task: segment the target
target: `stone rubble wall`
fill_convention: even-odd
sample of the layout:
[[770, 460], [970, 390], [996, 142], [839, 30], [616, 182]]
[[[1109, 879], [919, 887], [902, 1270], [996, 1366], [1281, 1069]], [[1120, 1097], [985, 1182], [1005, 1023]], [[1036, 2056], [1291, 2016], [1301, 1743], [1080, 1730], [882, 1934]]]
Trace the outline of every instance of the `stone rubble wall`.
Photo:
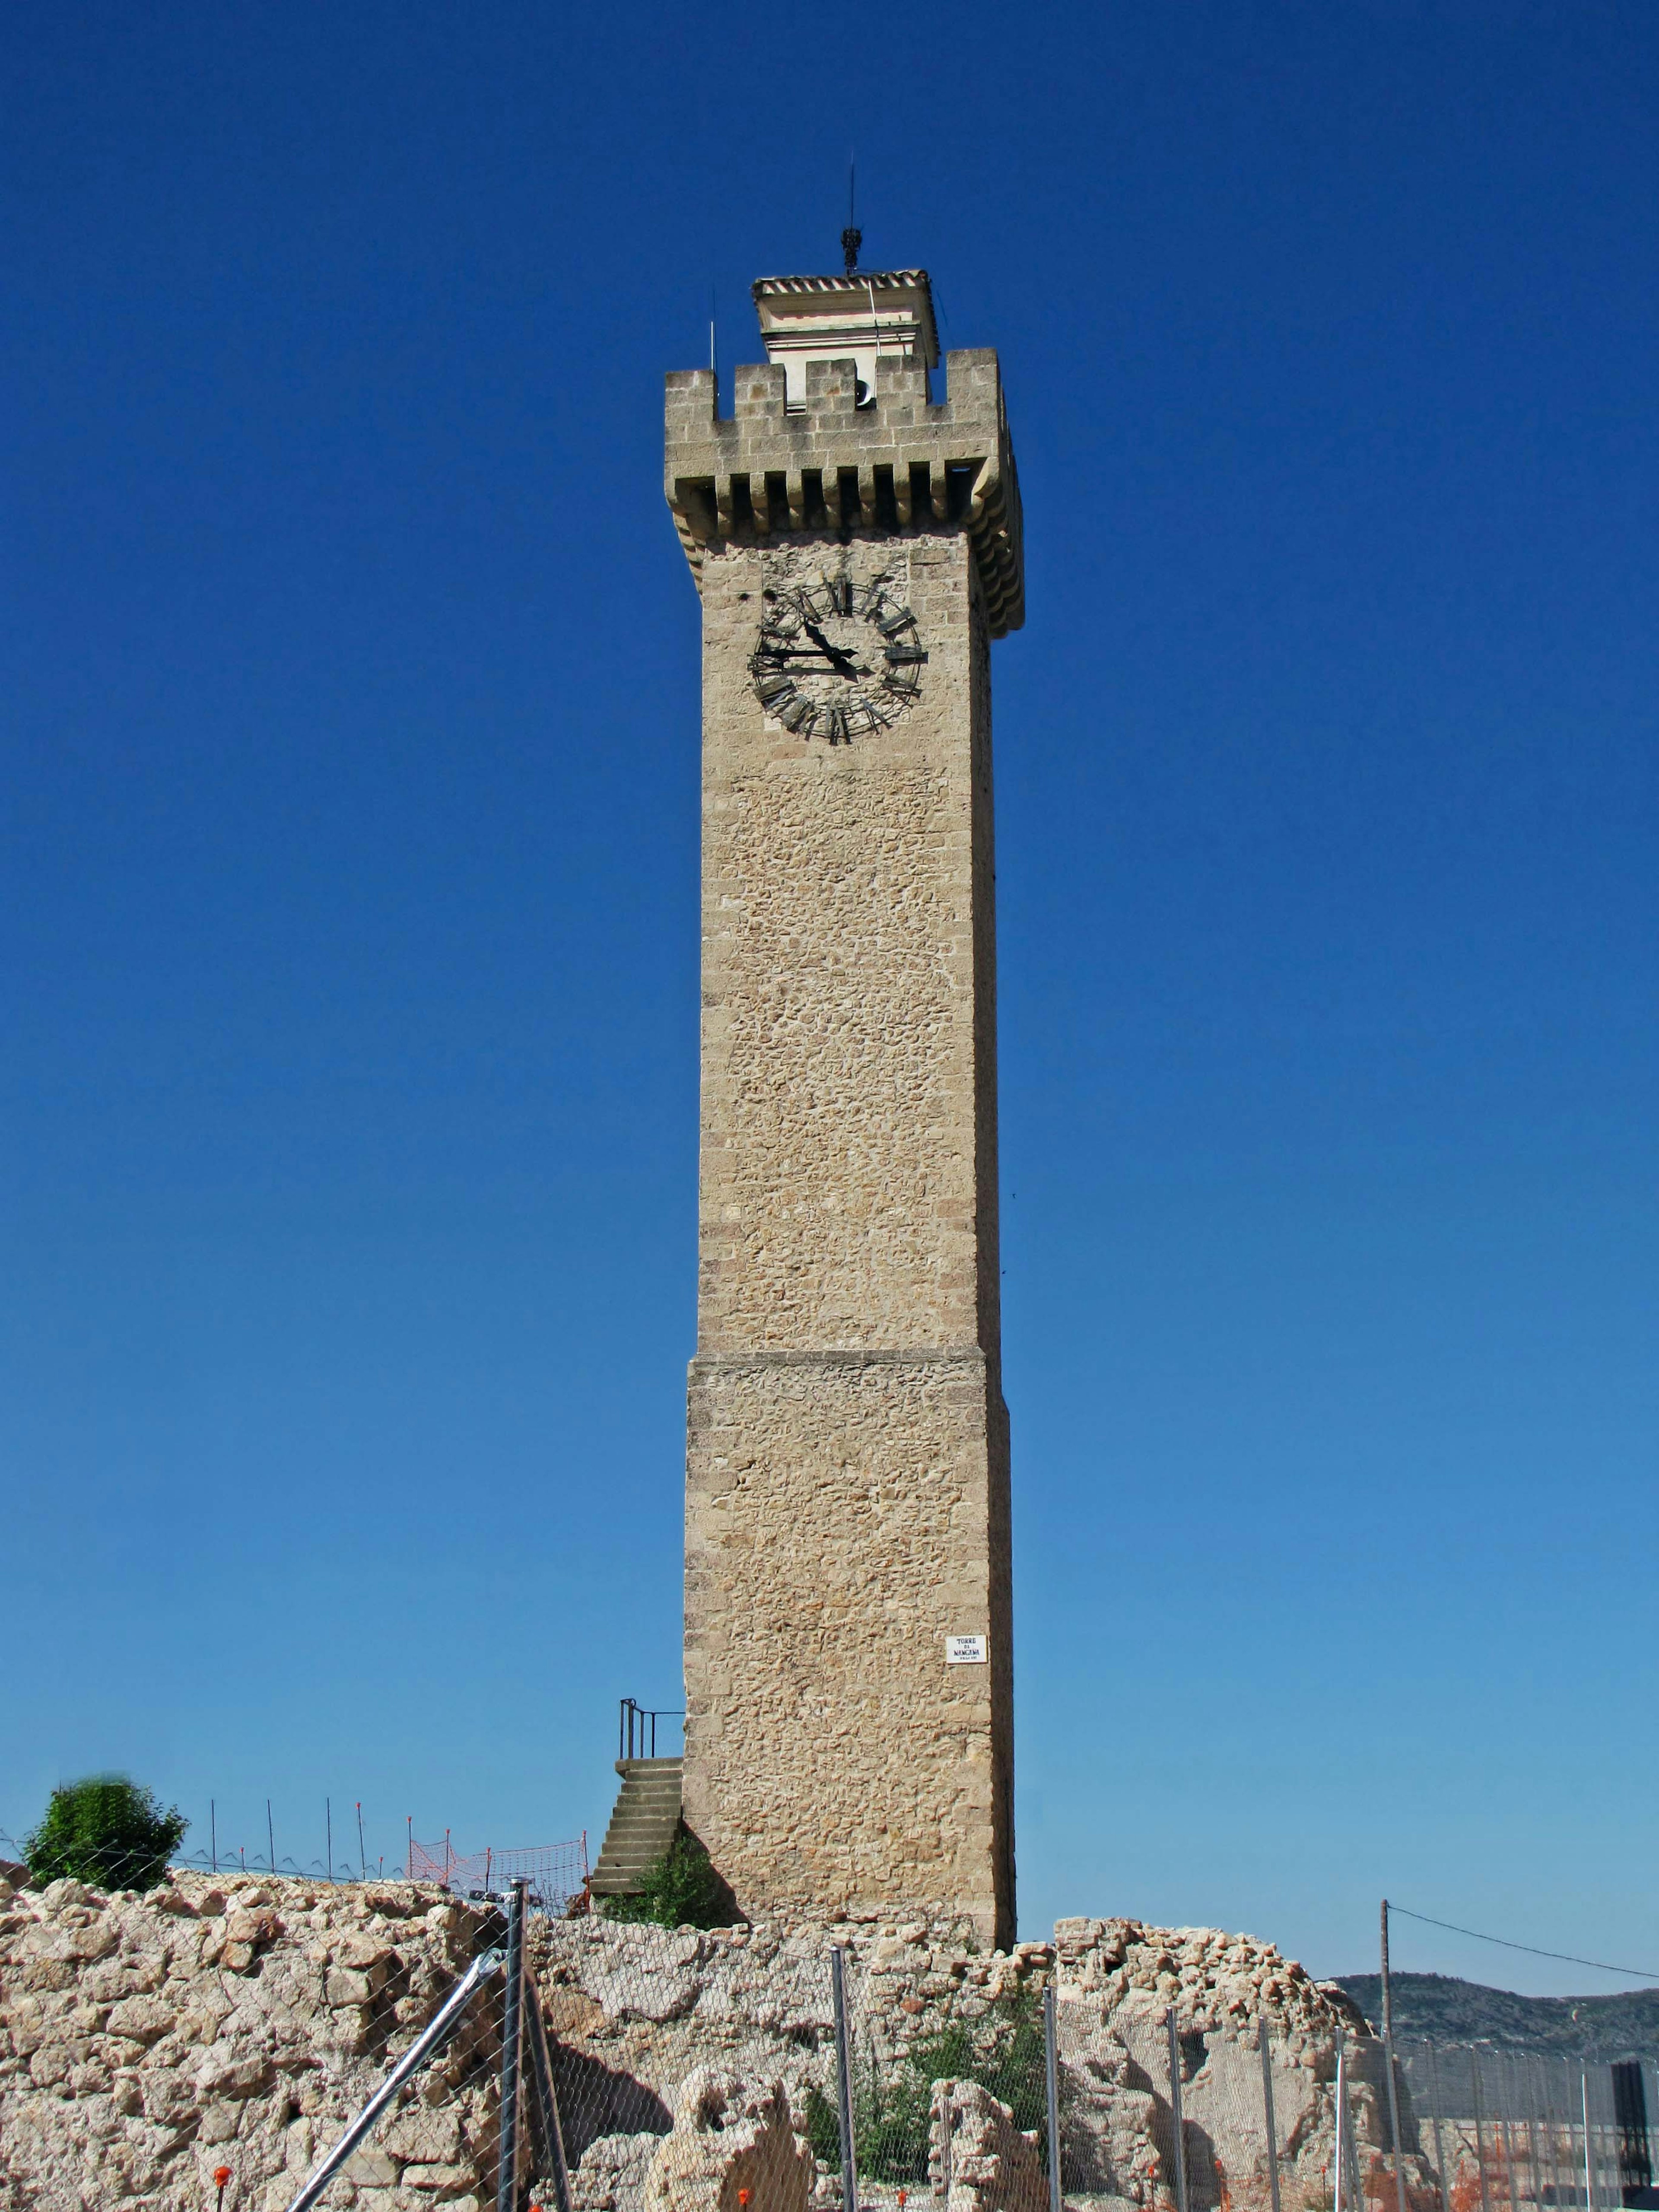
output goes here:
[[[560, 2050], [561, 2102], [580, 2212], [636, 2212], [653, 2131], [666, 2126], [678, 2085], [692, 2064], [714, 2062], [748, 2079], [781, 2081], [799, 2124], [811, 2088], [834, 2100], [829, 1943], [848, 1946], [853, 2032], [860, 2053], [890, 2083], [911, 2057], [954, 2025], [976, 2036], [994, 2027], [1000, 2007], [1034, 2002], [1052, 1978], [1058, 2002], [1066, 2200], [1170, 2212], [1175, 2191], [1165, 2010], [1176, 2011], [1192, 2212], [1269, 2212], [1258, 2031], [1269, 2033], [1284, 2212], [1310, 2212], [1326, 2199], [1334, 2135], [1338, 2033], [1348, 2039], [1352, 2106], [1364, 2174], [1372, 2175], [1388, 2138], [1380, 2047], [1352, 2002], [1264, 1943], [1208, 1929], [1158, 1929], [1126, 1920], [1060, 1922], [1054, 1944], [1020, 1943], [1009, 1953], [979, 1954], [961, 1923], [844, 1922], [828, 1929], [776, 1924], [676, 1935], [582, 1920], [540, 1928], [533, 1955]], [[1406, 2100], [1401, 2111], [1412, 2212], [1428, 2212], [1435, 2198]], [[865, 2185], [867, 2201], [890, 2199], [892, 2190]]]
[[[1328, 2202], [1335, 2131], [1335, 2083], [1339, 2037], [1346, 2039], [1352, 2115], [1363, 2185], [1375, 2178], [1389, 2139], [1382, 2045], [1352, 2002], [1334, 1984], [1317, 1984], [1272, 1945], [1206, 1929], [1158, 1929], [1127, 1920], [1063, 1919], [1056, 1924], [1056, 1985], [1067, 2201], [1165, 2208], [1174, 2200], [1174, 2147], [1166, 2014], [1176, 2012], [1189, 2199], [1194, 2212], [1271, 2212], [1260, 2035], [1267, 2034], [1283, 2212], [1310, 2212]], [[1437, 2201], [1403, 2081], [1399, 2081], [1404, 2172], [1412, 2212], [1427, 2212]]]
[[637, 2212], [637, 2178], [650, 2141], [667, 2127], [682, 2084], [695, 2066], [714, 2065], [750, 2081], [781, 2081], [799, 2125], [812, 2089], [835, 2101], [830, 1946], [843, 1943], [849, 1955], [848, 1994], [855, 2041], [888, 2078], [898, 2074], [908, 2053], [956, 2021], [976, 2030], [994, 2026], [997, 2002], [1021, 1989], [1039, 1989], [1050, 1947], [1025, 1943], [1011, 1954], [976, 1954], [966, 1923], [844, 1922], [827, 1929], [764, 1922], [750, 1928], [674, 1932], [590, 1919], [533, 1923], [530, 1954], [544, 1999], [568, 2154], [573, 2161], [578, 2212]]
[[783, 2084], [780, 2081], [757, 2087], [719, 2069], [698, 2067], [687, 2077], [677, 2102], [672, 2130], [660, 2141], [649, 2165], [644, 2192], [646, 2212], [745, 2212], [751, 2203], [763, 2212], [807, 2212], [817, 2175], [812, 2155], [804, 2138], [795, 2132]]
[[1044, 2212], [1048, 2202], [1048, 2185], [1034, 2136], [1016, 2128], [1007, 2108], [975, 2081], [945, 2081], [936, 2088], [930, 2144], [930, 2182], [944, 2212]]
[[[1158, 1929], [1126, 1920], [1062, 1920], [1054, 1942], [981, 1953], [964, 1924], [863, 1920], [698, 1931], [532, 1917], [528, 1950], [549, 2030], [577, 2212], [739, 2212], [736, 2191], [749, 2186], [755, 2212], [771, 2212], [774, 2180], [793, 2212], [836, 2202], [836, 2184], [802, 2159], [813, 2093], [835, 2103], [830, 1945], [844, 1945], [857, 2065], [890, 2085], [927, 2069], [931, 2047], [948, 2030], [984, 2049], [1012, 2016], [1030, 2020], [1051, 1980], [1058, 1997], [1066, 2202], [1101, 2212], [1170, 2212], [1174, 2197], [1165, 2008], [1177, 2016], [1192, 2212], [1268, 2212], [1257, 2029], [1269, 2030], [1285, 2212], [1310, 2212], [1327, 2197], [1338, 2031], [1347, 2033], [1362, 2167], [1371, 2175], [1388, 2136], [1380, 2051], [1352, 2007], [1267, 1945], [1206, 1929]], [[201, 2212], [218, 2164], [233, 2167], [225, 2212], [283, 2212], [317, 2158], [385, 2076], [387, 2046], [404, 2049], [501, 1923], [495, 1912], [405, 1883], [334, 1888], [289, 1881], [177, 1874], [148, 1895], [103, 1894], [64, 1881], [39, 1893], [0, 1879], [0, 2212], [77, 2212], [84, 2203]], [[485, 2005], [380, 2128], [326, 2200], [373, 2212], [479, 2212], [493, 2202], [498, 2008]], [[949, 2212], [1025, 2212], [1019, 2131], [957, 2084], [984, 2167], [951, 2179], [981, 2194]], [[1435, 2196], [1407, 2106], [1410, 2212], [1430, 2212]], [[896, 2188], [871, 2183], [863, 2202], [891, 2204]], [[764, 2202], [750, 2169], [771, 2175]]]
[[[0, 1877], [0, 2207], [6, 2212], [78, 2212], [87, 2203], [197, 2212], [214, 2201], [213, 2170], [228, 2164], [236, 2179], [226, 2205], [283, 2212], [320, 2154], [383, 2079], [387, 2037], [417, 2033], [476, 1953], [491, 1914], [408, 1884], [332, 1887], [178, 1873], [147, 1894], [99, 1893], [63, 1880], [38, 1893]], [[449, 2212], [478, 2212], [494, 2199], [495, 2089], [489, 2015], [482, 2008], [418, 2090], [353, 2162], [354, 2180], [338, 2198], [373, 2209], [432, 2204]]]

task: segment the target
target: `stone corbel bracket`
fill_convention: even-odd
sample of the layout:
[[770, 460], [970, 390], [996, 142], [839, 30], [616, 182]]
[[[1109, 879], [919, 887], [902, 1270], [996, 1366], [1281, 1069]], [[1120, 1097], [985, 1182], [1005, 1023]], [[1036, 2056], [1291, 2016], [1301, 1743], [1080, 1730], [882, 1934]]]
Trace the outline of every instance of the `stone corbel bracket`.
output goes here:
[[715, 374], [706, 369], [669, 374], [665, 398], [665, 495], [696, 580], [705, 554], [729, 544], [772, 543], [794, 533], [964, 530], [971, 542], [993, 638], [1022, 627], [1024, 609], [1021, 504], [996, 355], [992, 349], [963, 349], [947, 355], [948, 401], [931, 404], [923, 368], [883, 360], [874, 398], [860, 407], [852, 360], [808, 362], [805, 409], [787, 411], [782, 364], [744, 365], [734, 372], [734, 415], [719, 416]]

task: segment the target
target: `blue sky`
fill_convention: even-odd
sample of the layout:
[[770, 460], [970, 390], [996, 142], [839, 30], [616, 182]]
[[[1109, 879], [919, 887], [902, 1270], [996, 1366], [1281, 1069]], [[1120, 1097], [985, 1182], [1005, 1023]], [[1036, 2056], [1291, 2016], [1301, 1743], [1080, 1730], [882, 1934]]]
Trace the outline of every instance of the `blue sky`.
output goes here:
[[[4, 1656], [0, 1824], [17, 1830], [61, 1775], [123, 1765], [233, 1840], [320, 1855], [324, 1801], [363, 1801], [373, 1856], [416, 1832], [512, 1845], [603, 1828], [618, 1695], [678, 1705], [684, 1364], [692, 1348], [696, 1079], [696, 601], [660, 496], [660, 374], [706, 359], [712, 293], [723, 367], [756, 356], [750, 278], [833, 265], [853, 149], [869, 262], [933, 271], [948, 343], [1000, 348], [1026, 498], [1029, 623], [996, 650], [1007, 1389], [1015, 1433], [1021, 1923], [1110, 1910], [1254, 1929], [1325, 1972], [1371, 1964], [1377, 1897], [1554, 1948], [1654, 1966], [1655, 1176], [1657, 18], [1645, 5], [1148, 4], [886, 13], [343, 5], [15, 6], [6, 12], [2, 428], [5, 1052], [0, 1074]], [[1395, 1960], [1548, 1991], [1620, 1984], [1400, 1925]]]

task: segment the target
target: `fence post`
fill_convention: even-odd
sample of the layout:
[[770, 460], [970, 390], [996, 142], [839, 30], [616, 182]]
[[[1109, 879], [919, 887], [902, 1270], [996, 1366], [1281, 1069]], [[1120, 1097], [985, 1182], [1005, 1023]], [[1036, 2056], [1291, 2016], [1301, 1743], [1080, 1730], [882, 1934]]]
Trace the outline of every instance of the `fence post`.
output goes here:
[[[1551, 2148], [1551, 2185], [1555, 2191], [1555, 2204], [1566, 2204], [1566, 2185], [1562, 2179], [1562, 2131], [1555, 2124], [1555, 2090], [1551, 2084], [1551, 2072], [1547, 2060], [1540, 2057], [1537, 2065], [1537, 2076], [1544, 2086], [1544, 2126], [1548, 2131], [1548, 2144]], [[1573, 2163], [1573, 2129], [1569, 2126], [1566, 2131], [1566, 2164]], [[1574, 2185], [1573, 2198], [1577, 2202], [1577, 2185]]]
[[1540, 2107], [1535, 2067], [1532, 2058], [1528, 2057], [1523, 2061], [1528, 2102], [1528, 2161], [1531, 2172], [1533, 2200], [1539, 2212], [1544, 2212], [1545, 2200], [1540, 2146]]
[[831, 1970], [838, 2097], [838, 2115], [842, 2169], [842, 2197], [843, 2212], [859, 2212], [852, 2098], [852, 2083], [844, 1985], [844, 1948], [836, 1944], [831, 1947]]
[[1431, 2043], [1429, 2046], [1431, 2070], [1431, 2092], [1433, 2109], [1432, 2122], [1441, 2212], [1450, 2212], [1441, 2124], [1441, 2097], [1438, 2081], [1437, 2052], [1436, 2046]]
[[1269, 2030], [1264, 2016], [1259, 2021], [1259, 2042], [1261, 2062], [1263, 2102], [1271, 2196], [1272, 2212], [1282, 2212], [1276, 2136], [1276, 2120], [1272, 2077]]
[[1180, 2057], [1176, 2010], [1172, 2005], [1166, 2012], [1173, 2129], [1176, 2176], [1178, 2212], [1189, 2212], [1180, 2070]]
[[1056, 1993], [1052, 1978], [1043, 1993], [1043, 2017], [1048, 2152], [1049, 2212], [1063, 2212], [1058, 2082]]
[[[1337, 2062], [1334, 2090], [1335, 2115], [1334, 2151], [1333, 2212], [1342, 2212], [1346, 2188], [1345, 2159], [1346, 2121], [1346, 2034], [1339, 2027], [1337, 2037]], [[1361, 2208], [1350, 2208], [1350, 2212], [1361, 2212]]]
[[1590, 2143], [1589, 2120], [1588, 2105], [1588, 2070], [1581, 2073], [1581, 2092], [1584, 2153], [1583, 2158], [1587, 2212], [1595, 2212], [1595, 2199]]
[[[1345, 2185], [1348, 2202], [1355, 2212], [1368, 2212], [1359, 2165], [1357, 2132], [1352, 2112], [1348, 2112], [1346, 2118], [1345, 2137], [1346, 2172]], [[1346, 2096], [1346, 2082], [1345, 2075], [1344, 2089], [1345, 2106]]]
[[1388, 2105], [1397, 2212], [1407, 2212], [1404, 2180], [1401, 2160], [1401, 2133], [1395, 2064], [1389, 1956], [1389, 1903], [1385, 1898], [1381, 1904], [1381, 1978], [1384, 2056], [1387, 2075]]
[[562, 2122], [541, 2005], [530, 1976], [527, 1960], [525, 1966], [526, 2039], [529, 2043], [532, 2069], [540, 2115], [544, 2151], [552, 2178], [557, 2212], [573, 2212], [568, 2169], [564, 2148]]
[[507, 1911], [507, 1937], [500, 2093], [497, 2212], [517, 2212], [520, 2083], [520, 2080], [525, 1884], [520, 1879], [512, 1884]]
[[1507, 2054], [1499, 2054], [1497, 2058], [1501, 2110], [1499, 2129], [1506, 2171], [1507, 2188], [1511, 2212], [1519, 2212], [1516, 2183], [1515, 2117], [1515, 2100], [1512, 2061]]
[[1477, 2163], [1480, 2179], [1482, 2212], [1491, 2212], [1489, 2198], [1482, 2124], [1483, 2117], [1480, 2079], [1478, 2057], [1471, 2046], [1470, 2061], [1472, 2098]]
[[1515, 2147], [1516, 2131], [1508, 2110], [1510, 2084], [1505, 2081], [1506, 2107], [1502, 2124], [1502, 2133], [1508, 2183], [1510, 2212], [1520, 2212], [1516, 2184], [1516, 2155]]
[[[1588, 2136], [1583, 2135], [1579, 2147], [1576, 2151], [1571, 2138], [1581, 2130], [1577, 2101], [1571, 2095], [1571, 2060], [1563, 2058], [1565, 2081], [1569, 2160], [1574, 2173], [1574, 2203], [1576, 2208], [1580, 2179], [1589, 2174]], [[1585, 2212], [1593, 2212], [1593, 2200], [1586, 2191]]]
[[1393, 2039], [1391, 2033], [1384, 2041], [1384, 2055], [1388, 2077], [1388, 2103], [1397, 2212], [1407, 2212], [1406, 2191], [1401, 2160], [1400, 2118]]

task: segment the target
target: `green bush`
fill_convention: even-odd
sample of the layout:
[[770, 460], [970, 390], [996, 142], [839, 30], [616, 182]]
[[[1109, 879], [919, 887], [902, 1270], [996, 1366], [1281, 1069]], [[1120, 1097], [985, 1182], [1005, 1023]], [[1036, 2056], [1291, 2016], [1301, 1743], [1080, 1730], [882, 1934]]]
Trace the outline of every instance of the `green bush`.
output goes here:
[[[972, 2080], [1011, 2109], [1015, 2126], [1037, 2131], [1039, 2154], [1047, 2164], [1045, 2057], [1038, 2000], [1033, 1992], [1023, 1991], [994, 2002], [977, 2033], [963, 2022], [951, 2022], [936, 2035], [912, 2045], [895, 2077], [883, 2082], [871, 2053], [866, 2066], [854, 2060], [854, 2133], [860, 2177], [874, 2181], [904, 2184], [927, 2180], [933, 2083], [940, 2080]], [[839, 2120], [833, 2100], [814, 2086], [806, 2092], [805, 2119], [812, 2152], [832, 2171], [840, 2171]]]
[[688, 1926], [704, 1928], [726, 1924], [730, 1917], [725, 1889], [702, 1844], [683, 1828], [661, 1856], [646, 1869], [639, 1893], [605, 1899], [600, 1907], [602, 1916], [613, 1921], [653, 1923], [672, 1928]]
[[58, 1786], [39, 1825], [23, 1840], [24, 1856], [33, 1878], [42, 1883], [68, 1876], [105, 1889], [146, 1890], [158, 1883], [189, 1824], [175, 1807], [163, 1811], [153, 1791], [120, 1775], [99, 1775]]

